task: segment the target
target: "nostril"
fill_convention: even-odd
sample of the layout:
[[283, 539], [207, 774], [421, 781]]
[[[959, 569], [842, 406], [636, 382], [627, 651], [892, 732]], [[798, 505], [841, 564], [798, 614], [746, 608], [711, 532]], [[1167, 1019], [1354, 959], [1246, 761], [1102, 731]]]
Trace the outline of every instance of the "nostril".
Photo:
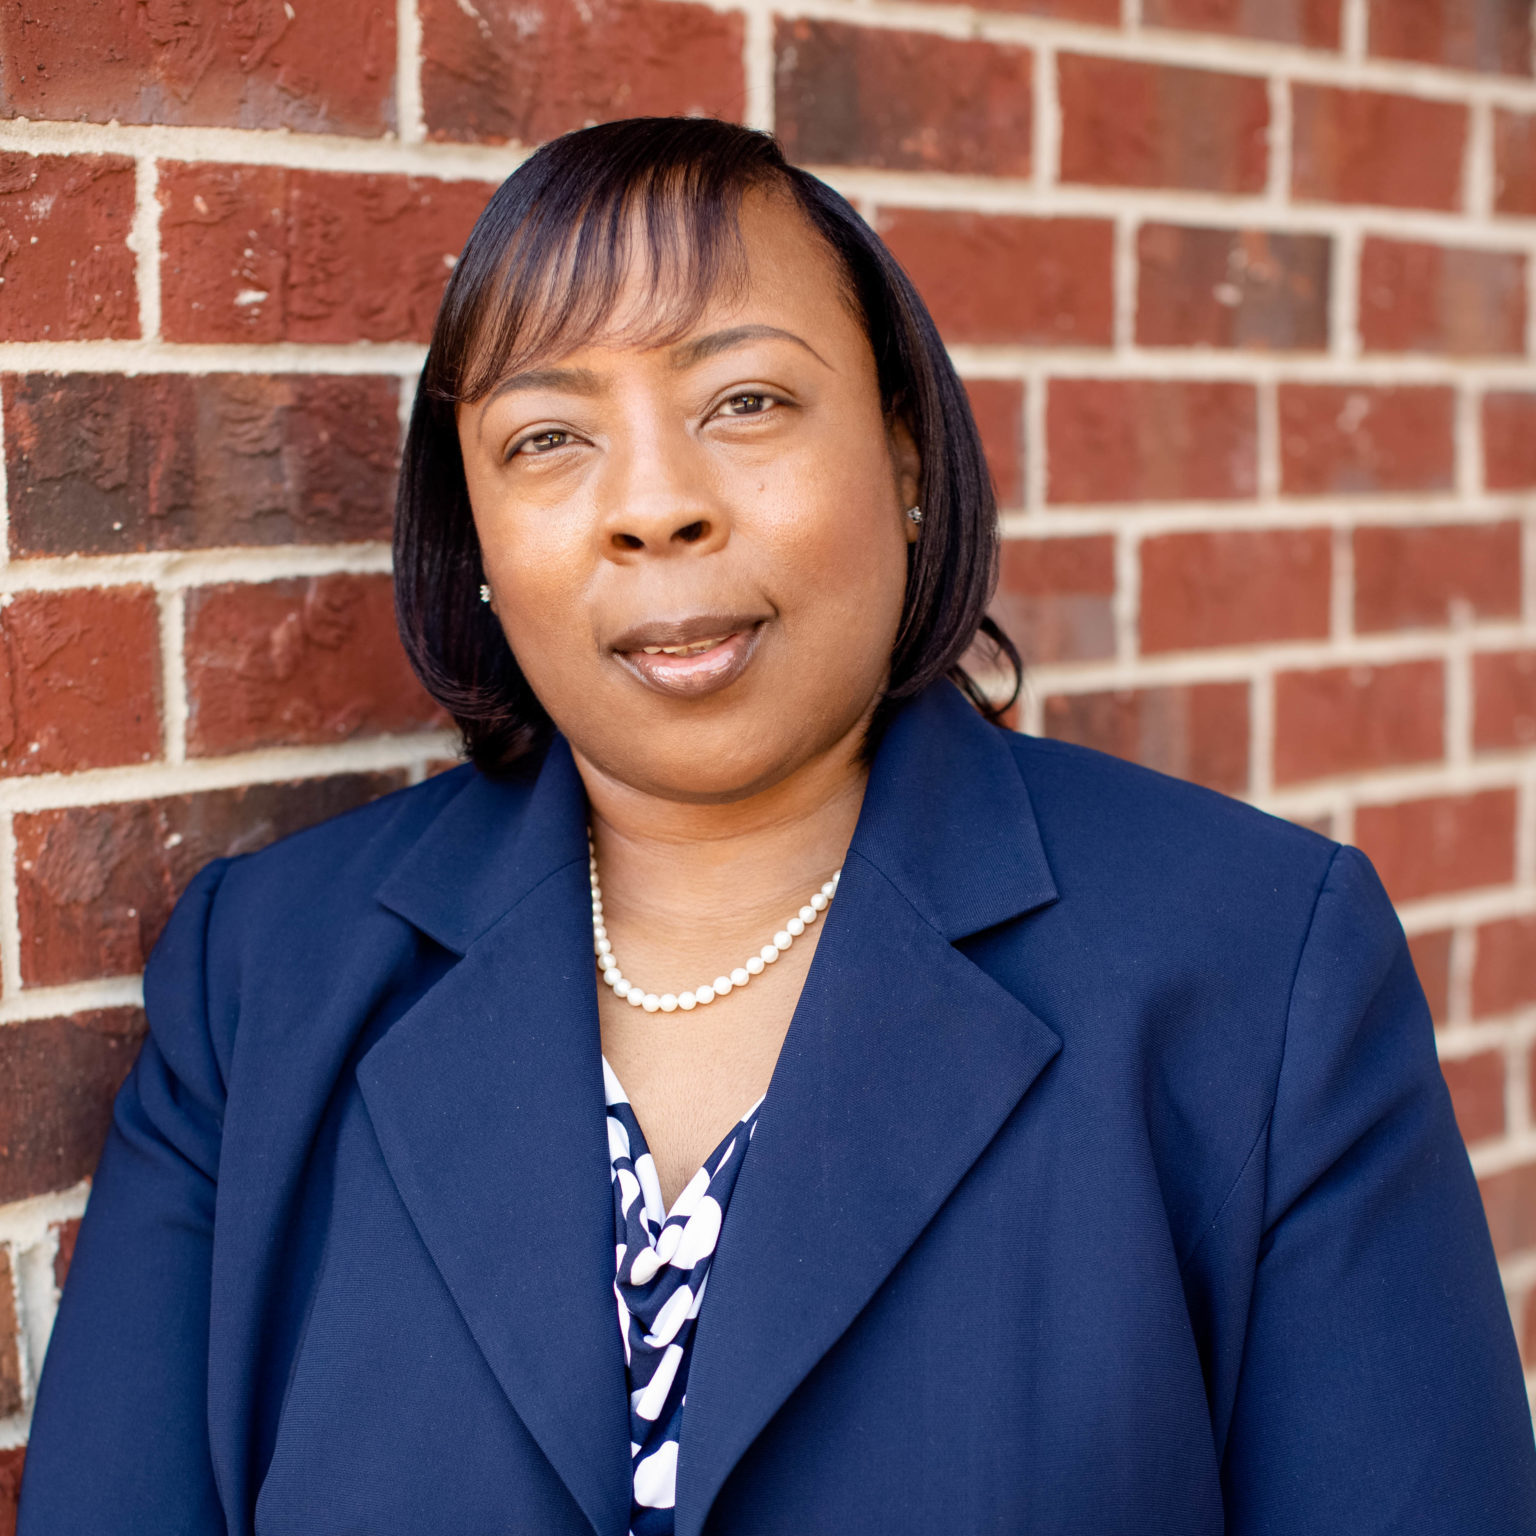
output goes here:
[[627, 550], [638, 550], [644, 547], [642, 539], [637, 536], [625, 533], [614, 534], [614, 543], [620, 548]]
[[708, 530], [708, 526], [703, 520], [696, 521], [677, 530], [675, 537], [685, 543], [690, 544], [699, 540], [704, 537]]

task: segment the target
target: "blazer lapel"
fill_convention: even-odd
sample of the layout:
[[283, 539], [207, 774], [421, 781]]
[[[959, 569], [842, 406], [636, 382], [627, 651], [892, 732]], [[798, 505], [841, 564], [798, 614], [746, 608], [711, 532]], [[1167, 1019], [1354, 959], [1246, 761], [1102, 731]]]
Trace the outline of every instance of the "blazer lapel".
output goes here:
[[388, 1168], [414, 1224], [504, 1393], [601, 1536], [626, 1531], [630, 1499], [626, 1373], [614, 1307], [612, 1214], [594, 972], [589, 948], [584, 799], [568, 750], [557, 740], [531, 793], [474, 778], [381, 889], [379, 898], [464, 958], [385, 1033], [359, 1064], [357, 1077]]
[[1056, 896], [1021, 776], [1003, 734], [983, 722], [948, 683], [929, 690], [899, 716], [877, 754], [858, 830], [737, 1185], [712, 1269], [691, 1363], [679, 1472], [676, 1536], [699, 1536], [720, 1486], [755, 1437], [881, 1286], [1061, 1046], [1056, 1033], [956, 949], [953, 941], [1041, 906]]

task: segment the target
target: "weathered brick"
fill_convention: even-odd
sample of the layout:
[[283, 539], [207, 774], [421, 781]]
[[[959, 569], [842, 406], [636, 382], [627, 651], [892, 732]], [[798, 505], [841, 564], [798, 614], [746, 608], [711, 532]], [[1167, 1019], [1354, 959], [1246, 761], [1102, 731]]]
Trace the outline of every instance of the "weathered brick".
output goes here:
[[952, 343], [1107, 346], [1113, 337], [1113, 225], [1107, 220], [1080, 218], [1042, 219], [961, 211], [882, 208], [875, 227], [920, 290], [946, 340]]
[[1023, 422], [1024, 387], [1017, 380], [966, 380], [966, 390], [992, 475], [999, 506], [1006, 509], [1022, 506], [1023, 498], [1024, 431]]
[[1145, 653], [1215, 646], [1241, 645], [1325, 637], [1328, 632], [1331, 571], [1331, 536], [1323, 529], [1272, 530], [1176, 533], [1146, 539], [1141, 546], [1140, 644]]
[[57, 1239], [57, 1246], [54, 1263], [54, 1278], [56, 1287], [62, 1291], [71, 1264], [80, 1226], [80, 1218], [71, 1218], [51, 1225]]
[[1496, 107], [1494, 111], [1495, 205], [1497, 212], [1527, 216], [1536, 215], [1536, 115]]
[[1447, 1022], [1449, 1010], [1450, 959], [1453, 934], [1449, 928], [1409, 935], [1409, 947], [1415, 969], [1436, 1026], [1441, 1027]]
[[0, 1450], [0, 1536], [15, 1536], [19, 1490], [25, 1458], [25, 1446]]
[[437, 722], [438, 713], [412, 674], [397, 640], [389, 577], [337, 574], [315, 578], [205, 587], [187, 594], [186, 631], [189, 753], [204, 756], [282, 745], [334, 742], [360, 734], [416, 730]]
[[1428, 243], [1369, 238], [1364, 243], [1359, 284], [1359, 320], [1362, 343], [1367, 350], [1398, 352], [1417, 351], [1471, 355], [1520, 355], [1525, 351], [1527, 264], [1522, 253], [1449, 247]]
[[1143, 0], [1143, 21], [1148, 25], [1203, 31], [1289, 43], [1317, 49], [1338, 49], [1341, 38], [1341, 0]]
[[1019, 646], [1028, 664], [1110, 657], [1115, 651], [1113, 600], [1115, 587], [1114, 542], [1110, 536], [1003, 541], [1000, 578], [991, 612]]
[[1449, 387], [1285, 384], [1279, 390], [1280, 445], [1283, 490], [1292, 495], [1359, 494], [1448, 490], [1454, 483], [1454, 397]]
[[71, 771], [143, 761], [156, 755], [160, 747], [160, 664], [157, 607], [148, 588], [127, 586], [17, 594], [0, 614], [0, 774], [13, 775]]
[[1275, 726], [1274, 779], [1279, 784], [1438, 760], [1444, 757], [1444, 667], [1440, 661], [1416, 661], [1380, 666], [1337, 667], [1279, 672], [1275, 682]]
[[1483, 1176], [1478, 1182], [1495, 1250], [1501, 1260], [1521, 1251], [1536, 1246], [1536, 1164], [1522, 1164], [1500, 1172]]
[[1257, 230], [1229, 230], [1150, 223], [1141, 227], [1138, 240], [1139, 270], [1136, 337], [1142, 345], [1240, 347], [1276, 350], [1325, 349], [1328, 343], [1331, 239], [1318, 235], [1296, 235]]
[[108, 1127], [113, 1097], [136, 1056], [145, 1026], [141, 1010], [119, 1007], [60, 1018], [25, 1021], [0, 1030], [0, 1201], [12, 1201], [72, 1186], [93, 1171]]
[[360, 774], [288, 783], [264, 784], [198, 794], [17, 815], [15, 826], [22, 974], [25, 985], [50, 985], [139, 972], [183, 886], [210, 859], [247, 852], [402, 785], [399, 774]]
[[1480, 1017], [1503, 1014], [1536, 1002], [1536, 915], [1506, 918], [1481, 925], [1477, 931], [1472, 997], [1474, 1015]]
[[1044, 735], [1086, 745], [1227, 793], [1240, 793], [1248, 787], [1249, 690], [1247, 684], [1223, 682], [1048, 696], [1044, 702]]
[[386, 0], [326, 0], [326, 5], [81, 4], [76, 0], [15, 0], [0, 10], [0, 112], [7, 116], [263, 128], [283, 127], [308, 132], [379, 134], [394, 126], [395, 7]]
[[1047, 405], [1048, 499], [1055, 503], [1080, 503], [1245, 498], [1255, 495], [1257, 480], [1257, 408], [1254, 388], [1240, 383], [1057, 378], [1050, 382]]
[[1512, 651], [1480, 653], [1473, 658], [1473, 682], [1475, 703], [1474, 744], [1480, 751], [1530, 748], [1536, 742], [1536, 648]]
[[1455, 210], [1460, 205], [1462, 168], [1468, 109], [1459, 103], [1297, 82], [1292, 87], [1293, 109], [1292, 195], [1298, 200]]
[[1260, 78], [1130, 60], [1063, 54], [1057, 60], [1062, 121], [1061, 178], [1067, 182], [1240, 193], [1261, 191], [1267, 179], [1269, 111], [1267, 84]]
[[1466, 523], [1436, 526], [1369, 526], [1358, 528], [1353, 535], [1355, 574], [1355, 627], [1364, 632], [1443, 626], [1456, 621], [1518, 617], [1521, 604], [1521, 527], [1516, 521], [1489, 524]]
[[740, 120], [745, 111], [742, 16], [669, 0], [485, 0], [471, 7], [456, 0], [421, 0], [422, 53], [421, 88], [426, 123], [431, 138], [534, 144], [589, 123], [645, 115], [701, 115]]
[[775, 129], [789, 157], [798, 163], [866, 166], [885, 169], [1022, 177], [1030, 172], [1033, 56], [1027, 48], [798, 17], [777, 21]]
[[198, 342], [375, 342], [427, 339], [448, 274], [493, 188], [489, 183], [275, 167], [169, 162], [161, 164], [162, 328], [168, 340]]
[[1486, 73], [1499, 72], [1524, 76], [1531, 73], [1532, 33], [1531, 5], [1523, 0], [1381, 0], [1370, 7], [1369, 50], [1373, 55]]
[[1482, 415], [1485, 485], [1490, 491], [1536, 488], [1536, 391], [1495, 391], [1484, 395]]
[[0, 152], [0, 341], [47, 341], [134, 338], [139, 335], [134, 253], [127, 246], [136, 198], [133, 162], [117, 156], [38, 156]]
[[19, 1319], [17, 1314], [14, 1273], [8, 1248], [0, 1247], [0, 1418], [12, 1416], [22, 1411], [24, 1402], [19, 1346]]
[[1513, 879], [1516, 806], [1514, 790], [1495, 789], [1471, 794], [1438, 796], [1391, 804], [1359, 806], [1355, 815], [1355, 841], [1373, 861], [1392, 899], [1399, 902], [1477, 887], [1504, 884]]
[[1490, 1049], [1468, 1057], [1442, 1059], [1440, 1065], [1451, 1096], [1462, 1139], [1470, 1145], [1503, 1135], [1506, 1127], [1505, 1102], [1506, 1063], [1503, 1052]]
[[3, 380], [10, 548], [17, 555], [103, 554], [174, 548], [340, 542], [389, 537], [399, 434], [397, 380], [364, 376], [39, 374]]

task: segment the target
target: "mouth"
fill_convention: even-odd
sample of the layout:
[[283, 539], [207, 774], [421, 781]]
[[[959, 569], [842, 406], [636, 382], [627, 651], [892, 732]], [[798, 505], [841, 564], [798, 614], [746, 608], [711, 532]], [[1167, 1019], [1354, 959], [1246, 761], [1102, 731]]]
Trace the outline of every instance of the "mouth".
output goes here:
[[626, 669], [647, 687], [670, 697], [699, 697], [719, 692], [737, 680], [753, 659], [766, 618], [746, 615], [702, 615], [688, 619], [640, 625], [620, 636], [611, 651]]

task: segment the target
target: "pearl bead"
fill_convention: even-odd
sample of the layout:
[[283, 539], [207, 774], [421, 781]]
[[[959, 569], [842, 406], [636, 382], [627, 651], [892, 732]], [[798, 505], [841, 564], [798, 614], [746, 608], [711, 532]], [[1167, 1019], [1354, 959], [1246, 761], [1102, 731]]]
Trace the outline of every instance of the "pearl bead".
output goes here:
[[828, 898], [824, 891], [819, 891], [811, 897], [810, 905], [814, 912], [819, 913], [825, 910], [828, 905]]
[[[747, 968], [737, 967], [731, 971], [729, 979], [735, 987], [743, 987], [748, 984], [751, 974]], [[758, 966], [758, 971], [762, 970], [760, 960]]]
[[606, 927], [600, 923], [594, 923], [593, 933], [594, 935], [594, 940], [605, 939], [608, 937]]
[[713, 990], [716, 995], [722, 997], [729, 994], [734, 984], [732, 977], [723, 975], [716, 978], [713, 984]]
[[805, 905], [800, 908], [796, 918], [804, 925], [808, 925], [814, 922], [818, 914], [816, 907]]
[[596, 950], [599, 955], [606, 957], [612, 955], [612, 949], [611, 942], [605, 937], [600, 937], [596, 939]]
[[804, 921], [797, 916], [788, 920], [785, 926], [786, 933], [793, 937], [800, 937], [805, 931], [806, 925]]
[[762, 973], [766, 964], [760, 955], [754, 955], [747, 960], [745, 967], [747, 973], [754, 976]]
[[789, 948], [793, 941], [793, 935], [786, 929], [776, 932], [773, 938], [773, 946], [781, 952]]
[[643, 999], [642, 1004], [646, 1012], [653, 1013], [659, 1010], [660, 1004], [660, 1000], [655, 993], [646, 993]]
[[677, 1006], [684, 1011], [691, 1011], [697, 1004], [698, 1000], [694, 992], [686, 991], [677, 997]]
[[821, 886], [821, 894], [829, 899], [835, 894], [836, 888], [836, 881], [830, 880]]
[[629, 996], [631, 989], [630, 983], [625, 979], [620, 977], [612, 983], [613, 990], [618, 997], [625, 998]]
[[670, 1013], [678, 1008], [678, 998], [673, 994], [663, 994], [659, 999], [659, 1006], [661, 1011]]
[[628, 991], [626, 999], [631, 1006], [639, 1007], [643, 1005], [643, 992], [639, 987], [631, 985]]
[[707, 1005], [713, 1002], [717, 994], [715, 989], [708, 985], [698, 987], [694, 995], [697, 1003], [701, 1005]]

